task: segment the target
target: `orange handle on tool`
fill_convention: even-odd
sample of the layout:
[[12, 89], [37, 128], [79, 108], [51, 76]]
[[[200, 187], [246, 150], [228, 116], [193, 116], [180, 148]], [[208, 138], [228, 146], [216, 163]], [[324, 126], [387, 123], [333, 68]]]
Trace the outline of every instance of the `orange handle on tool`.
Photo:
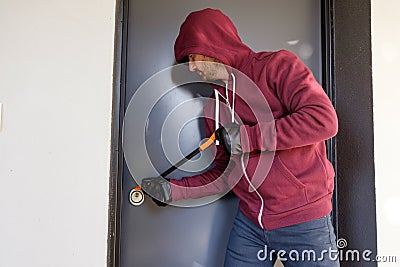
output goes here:
[[208, 140], [199, 147], [200, 151], [202, 151], [206, 149], [214, 143], [216, 139], [216, 136], [215, 131]]

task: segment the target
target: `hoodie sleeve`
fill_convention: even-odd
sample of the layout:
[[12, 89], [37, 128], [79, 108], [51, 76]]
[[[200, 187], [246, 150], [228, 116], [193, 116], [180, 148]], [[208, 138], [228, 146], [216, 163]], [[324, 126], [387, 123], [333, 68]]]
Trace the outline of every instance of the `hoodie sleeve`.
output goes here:
[[[229, 190], [224, 174], [229, 161], [229, 156], [226, 154], [221, 146], [216, 146], [216, 153], [215, 158], [213, 163], [214, 167], [201, 174], [189, 177], [185, 177], [180, 180], [170, 179], [172, 196], [172, 201], [177, 201], [183, 199], [191, 198], [194, 199], [226, 192]], [[214, 126], [213, 121], [209, 119], [205, 119], [206, 129], [206, 133], [208, 137], [212, 135]]]
[[[338, 126], [337, 115], [331, 102], [326, 94], [320, 85], [315, 79], [311, 71], [293, 54], [287, 51], [282, 51], [275, 54], [267, 64], [269, 69], [268, 73], [267, 82], [268, 86], [274, 90], [285, 111], [284, 115], [270, 122], [260, 122], [253, 126], [243, 125], [241, 129], [242, 140], [248, 140], [242, 144], [244, 152], [250, 152], [254, 150], [259, 150], [263, 151], [270, 150], [286, 150], [298, 147], [309, 145], [326, 140], [337, 134]], [[276, 140], [270, 137], [276, 135]]]

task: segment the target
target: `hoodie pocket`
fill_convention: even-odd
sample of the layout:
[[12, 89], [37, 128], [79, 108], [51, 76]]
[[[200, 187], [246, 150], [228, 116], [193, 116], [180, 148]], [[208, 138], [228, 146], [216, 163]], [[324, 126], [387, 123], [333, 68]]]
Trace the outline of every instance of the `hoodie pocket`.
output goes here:
[[308, 202], [306, 187], [300, 180], [295, 177], [292, 173], [285, 165], [279, 157], [280, 156], [276, 154], [269, 173], [265, 182], [261, 186], [259, 191], [265, 200], [266, 213], [271, 214], [277, 214], [286, 212], [298, 208], [307, 204]]

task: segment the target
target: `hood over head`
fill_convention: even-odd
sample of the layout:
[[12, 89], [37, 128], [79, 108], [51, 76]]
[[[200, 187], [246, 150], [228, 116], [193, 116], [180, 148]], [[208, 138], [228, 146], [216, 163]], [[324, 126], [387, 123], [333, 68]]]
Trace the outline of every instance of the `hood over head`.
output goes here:
[[175, 42], [174, 48], [176, 61], [181, 63], [190, 54], [199, 54], [217, 59], [224, 64], [238, 69], [243, 64], [247, 63], [251, 52], [250, 48], [241, 41], [235, 26], [229, 18], [219, 10], [209, 8], [193, 12], [189, 14], [181, 26], [179, 34]]

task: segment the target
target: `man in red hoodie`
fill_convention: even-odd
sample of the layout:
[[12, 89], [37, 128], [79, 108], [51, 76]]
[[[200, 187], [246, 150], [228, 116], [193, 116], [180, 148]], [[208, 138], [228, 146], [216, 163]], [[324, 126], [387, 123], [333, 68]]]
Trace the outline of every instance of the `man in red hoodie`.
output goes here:
[[[332, 194], [334, 186], [334, 170], [326, 155], [325, 141], [337, 133], [338, 123], [335, 111], [329, 99], [310, 71], [295, 55], [288, 51], [266, 52], [255, 52], [242, 42], [232, 21], [220, 11], [209, 8], [190, 13], [181, 26], [175, 45], [176, 62], [189, 62], [189, 70], [198, 73], [205, 82], [222, 81], [226, 86], [215, 85], [215, 97], [204, 107], [207, 134], [211, 135], [215, 131], [219, 142], [214, 162], [215, 167], [201, 174], [179, 180], [166, 180], [160, 177], [142, 179], [142, 189], [159, 202], [166, 203], [187, 198], [198, 198], [231, 190], [240, 198], [238, 212], [232, 228], [225, 258], [225, 267], [272, 266], [278, 257], [287, 266], [339, 266], [336, 242], [330, 215], [332, 208]], [[219, 110], [219, 97], [226, 101], [226, 105]], [[213, 110], [216, 122], [211, 120]]]

